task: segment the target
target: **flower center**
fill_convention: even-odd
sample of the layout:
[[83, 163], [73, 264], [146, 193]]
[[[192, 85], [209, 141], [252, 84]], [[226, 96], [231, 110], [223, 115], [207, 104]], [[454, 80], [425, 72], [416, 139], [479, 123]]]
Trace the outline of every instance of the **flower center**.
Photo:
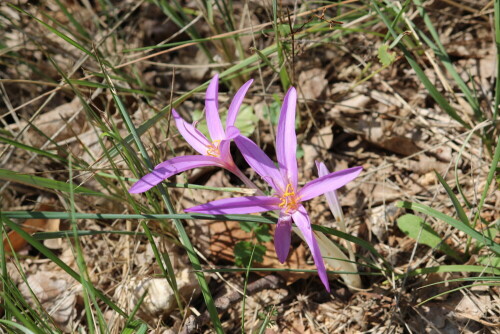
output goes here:
[[295, 190], [290, 182], [286, 187], [285, 192], [279, 197], [281, 200], [279, 207], [286, 213], [292, 213], [297, 210], [298, 207], [300, 202], [300, 197], [299, 197], [295, 194]]
[[207, 151], [206, 155], [214, 157], [220, 157], [220, 152], [219, 148], [221, 141], [222, 140], [215, 140], [209, 145], [207, 145]]

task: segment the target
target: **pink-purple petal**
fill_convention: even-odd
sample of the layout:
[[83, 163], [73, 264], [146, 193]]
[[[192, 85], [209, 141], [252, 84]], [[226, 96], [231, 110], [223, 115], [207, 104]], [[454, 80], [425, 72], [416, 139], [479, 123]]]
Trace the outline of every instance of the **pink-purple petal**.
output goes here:
[[272, 161], [254, 142], [247, 138], [241, 135], [233, 139], [244, 158], [251, 167], [276, 191], [280, 193], [284, 191], [286, 184], [284, 184], [283, 179], [278, 169]]
[[313, 259], [318, 271], [318, 274], [327, 291], [330, 292], [329, 282], [324, 263], [318, 244], [314, 235], [308, 215], [303, 206], [300, 206], [298, 210], [294, 213], [292, 215], [293, 220], [301, 232], [312, 253]]
[[227, 116], [226, 121], [226, 131], [230, 126], [234, 126], [236, 118], [244, 98], [249, 88], [253, 81], [253, 79], [252, 79], [248, 81], [242, 86], [240, 88], [235, 95], [229, 107]]
[[210, 143], [206, 137], [198, 130], [192, 125], [183, 120], [181, 116], [172, 108], [172, 114], [177, 128], [179, 132], [188, 143], [199, 153], [205, 155], [207, 151], [207, 147]]
[[155, 167], [153, 171], [143, 177], [138, 181], [129, 189], [129, 193], [141, 193], [150, 189], [166, 179], [174, 175], [187, 170], [200, 167], [213, 166], [221, 166], [221, 160], [218, 158], [207, 156], [193, 155], [195, 156], [184, 156], [176, 157], [161, 163]]
[[351, 168], [331, 173], [324, 176], [318, 178], [305, 184], [303, 188], [299, 191], [298, 195], [300, 196], [301, 201], [306, 201], [315, 197], [323, 194], [327, 192], [335, 190], [342, 187], [349, 182], [353, 180], [359, 175], [362, 170], [361, 166]]
[[207, 89], [206, 94], [205, 106], [206, 110], [206, 118], [208, 130], [210, 134], [212, 141], [220, 140], [225, 139], [225, 133], [223, 129], [218, 110], [218, 75], [215, 75], [211, 81]]
[[277, 159], [281, 173], [292, 183], [294, 189], [297, 189], [297, 181], [298, 179], [296, 151], [297, 153], [297, 142], [295, 128], [295, 121], [297, 94], [295, 88], [291, 86], [284, 98], [277, 129], [276, 142], [276, 147]]
[[[329, 205], [330, 209], [334, 215], [335, 218], [338, 219], [343, 216], [341, 206], [337, 195], [336, 190], [335, 190], [324, 193], [325, 196]], [[318, 170], [318, 174], [320, 177], [328, 175], [330, 173], [324, 163], [316, 161], [316, 165]]]
[[229, 140], [236, 138], [240, 133], [239, 129], [234, 126], [230, 126], [226, 128], [226, 139], [230, 139]]
[[189, 208], [184, 210], [186, 212], [193, 212], [211, 214], [244, 214], [269, 211], [279, 209], [278, 204], [279, 206], [280, 201], [277, 197], [267, 196], [249, 196], [247, 197], [241, 197], [221, 199], [215, 201]]
[[284, 263], [288, 256], [290, 247], [291, 239], [291, 216], [285, 217], [280, 217], [276, 226], [275, 230], [274, 239], [274, 243], [275, 249], [278, 259], [280, 263]]
[[230, 152], [230, 140], [222, 140], [219, 145], [220, 158], [225, 166], [228, 167], [233, 167], [234, 163]]

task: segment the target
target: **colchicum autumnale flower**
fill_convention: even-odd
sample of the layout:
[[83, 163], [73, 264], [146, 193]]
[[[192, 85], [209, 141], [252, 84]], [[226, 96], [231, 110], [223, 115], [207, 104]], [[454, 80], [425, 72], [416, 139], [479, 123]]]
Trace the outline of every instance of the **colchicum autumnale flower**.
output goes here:
[[295, 90], [292, 86], [286, 94], [281, 110], [276, 139], [276, 148], [278, 167], [271, 160], [253, 141], [241, 135], [236, 136], [234, 140], [246, 161], [270, 186], [274, 190], [274, 194], [269, 196], [255, 196], [232, 198], [218, 200], [190, 208], [184, 211], [212, 214], [244, 214], [276, 210], [281, 211], [275, 231], [275, 249], [279, 260], [282, 264], [287, 259], [290, 247], [292, 220], [298, 227], [310, 249], [320, 278], [326, 289], [330, 291], [326, 270], [319, 247], [314, 235], [309, 217], [302, 203], [326, 192], [338, 189], [358, 176], [363, 167], [355, 167], [328, 174], [307, 183], [300, 189], [298, 189], [298, 170], [296, 154], [297, 144], [295, 129], [295, 119], [297, 95]]
[[211, 140], [207, 139], [203, 134], [192, 125], [183, 120], [173, 108], [172, 113], [177, 128], [179, 132], [184, 138], [200, 155], [192, 155], [175, 157], [156, 166], [152, 172], [144, 176], [129, 189], [129, 193], [141, 193], [150, 189], [171, 176], [190, 169], [209, 166], [216, 166], [224, 168], [233, 173], [245, 182], [251, 183], [243, 174], [234, 163], [230, 151], [230, 140], [240, 132], [234, 126], [237, 115], [245, 95], [253, 80], [246, 82], [238, 91], [235, 95], [228, 110], [228, 114], [226, 120], [226, 130], [224, 131], [218, 111], [218, 74], [211, 81], [206, 92], [206, 117], [207, 125]]

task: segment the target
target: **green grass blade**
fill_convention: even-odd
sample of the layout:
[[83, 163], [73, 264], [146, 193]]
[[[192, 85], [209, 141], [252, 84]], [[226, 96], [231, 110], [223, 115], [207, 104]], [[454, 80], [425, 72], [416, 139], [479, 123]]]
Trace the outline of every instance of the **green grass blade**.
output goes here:
[[[272, 0], [273, 18], [273, 25], [275, 36], [277, 51], [279, 66], [278, 64], [279, 70], [279, 74], [282, 86], [285, 91], [290, 87], [290, 80], [287, 72], [286, 65], [286, 57], [284, 51], [283, 44], [280, 39], [280, 26], [278, 23], [278, 9], [277, 0]], [[259, 54], [259, 58], [263, 56]]]
[[478, 120], [484, 119], [480, 109], [479, 102], [462, 78], [458, 73], [453, 65], [451, 60], [440, 40], [438, 32], [435, 29], [420, 0], [413, 0], [422, 18], [434, 41], [433, 43], [419, 30], [417, 30], [431, 48], [441, 61], [461, 90], [472, 108], [475, 115]]
[[[153, 165], [150, 160], [146, 150], [124, 106], [116, 92], [113, 84], [108, 76], [106, 76], [107, 81], [111, 88], [111, 93], [119, 111], [126, 124], [127, 128], [130, 132], [135, 143], [139, 149], [144, 162], [149, 169], [152, 169]], [[222, 334], [223, 331], [214, 300], [210, 291], [205, 277], [202, 272], [197, 272], [196, 275], [203, 296], [213, 325], [216, 332]], [[177, 230], [180, 239], [187, 252], [189, 258], [194, 270], [201, 269], [201, 264], [181, 221], [178, 219], [174, 219], [174, 224]], [[156, 186], [160, 192], [169, 213], [174, 213], [174, 208], [167, 193], [162, 184]], [[105, 69], [101, 63], [101, 67], [104, 73], [106, 73]]]
[[[127, 324], [123, 331], [120, 333], [125, 334], [143, 334], [147, 333], [148, 327], [148, 326], [139, 320], [134, 320]], [[139, 300], [138, 305], [135, 306], [140, 306], [142, 301], [143, 300]]]
[[490, 284], [483, 283], [480, 283], [476, 284], [472, 284], [458, 287], [453, 289], [447, 290], [443, 292], [433, 296], [417, 304], [416, 307], [418, 307], [432, 300], [445, 295], [449, 294], [453, 292], [459, 291], [463, 289], [480, 286], [500, 286], [500, 283], [488, 283]]
[[63, 238], [67, 238], [73, 234], [78, 237], [100, 235], [107, 235], [109, 234], [139, 236], [146, 236], [146, 234], [138, 232], [130, 231], [125, 231], [117, 230], [105, 231], [83, 230], [78, 230], [74, 232], [70, 230], [62, 230], [64, 231], [50, 232], [39, 232], [33, 234], [33, 238], [37, 240], [45, 240]]
[[86, 311], [85, 313], [87, 320], [87, 327], [90, 333], [94, 333], [95, 324], [92, 310], [92, 303], [95, 307], [95, 313], [97, 313], [97, 318], [99, 326], [99, 333], [107, 333], [109, 332], [101, 310], [98, 305], [94, 291], [96, 291], [92, 284], [88, 272], [82, 248], [77, 233], [78, 227], [77, 222], [74, 216], [76, 211], [75, 206], [74, 194], [72, 161], [70, 158], [69, 163], [69, 185], [70, 191], [69, 202], [71, 219], [70, 220], [73, 234], [74, 246], [76, 253], [76, 261], [78, 269], [80, 273], [83, 296]]
[[462, 223], [462, 222], [455, 219], [427, 206], [422, 204], [403, 201], [396, 202], [397, 207], [405, 208], [429, 215], [445, 222], [459, 230], [465, 233], [472, 238], [477, 240], [483, 243], [496, 253], [500, 255], [500, 245], [491, 239], [483, 235], [471, 227]]
[[77, 21], [74, 17], [67, 9], [66, 5], [62, 4], [60, 0], [55, 0], [57, 4], [61, 10], [75, 28], [81, 36], [82, 36], [87, 39], [90, 39], [90, 36], [83, 26]]
[[273, 305], [270, 310], [266, 313], [265, 318], [264, 318], [261, 326], [259, 329], [258, 334], [264, 334], [271, 320], [271, 317], [273, 313], [274, 309], [274, 305]]
[[[114, 220], [118, 219], [135, 220], [143, 219], [148, 220], [163, 220], [167, 219], [186, 220], [206, 220], [229, 221], [258, 223], [271, 224], [276, 224], [277, 219], [262, 216], [252, 215], [228, 215], [192, 214], [135, 214], [75, 213], [74, 219], [87, 219]], [[383, 257], [378, 252], [371, 243], [359, 238], [328, 227], [312, 224], [313, 230], [333, 235], [354, 243], [369, 251], [378, 258], [385, 262]], [[5, 218], [25, 219], [32, 218], [55, 219], [70, 219], [70, 214], [65, 212], [25, 211], [5, 211], [1, 213]], [[104, 232], [93, 232], [95, 233], [105, 233]]]
[[79, 43], [74, 40], [66, 35], [55, 29], [46, 23], [27, 12], [16, 6], [11, 4], [7, 5], [18, 11], [30, 17], [34, 20], [36, 21], [50, 31], [55, 34], [62, 39], [94, 59], [94, 55], [87, 49]]
[[474, 280], [475, 281], [483, 281], [494, 282], [499, 281], [500, 283], [500, 277], [496, 276], [491, 277], [487, 276], [476, 276], [472, 277], [469, 277], [453, 279], [449, 279], [437, 282], [430, 283], [422, 286], [420, 289], [441, 284], [445, 284], [453, 282], [465, 282]]
[[[193, 214], [122, 214], [91, 213], [75, 213], [75, 219], [109, 219], [113, 220], [118, 219], [141, 219], [154, 220], [177, 219], [185, 220], [186, 219], [211, 220], [219, 220], [226, 221], [231, 220], [239, 222], [253, 222], [260, 223], [275, 224], [277, 220], [275, 219], [254, 215], [219, 215], [201, 214], [197, 213]], [[3, 211], [2, 215], [8, 218], [25, 219], [32, 218], [55, 219], [71, 219], [70, 213], [64, 212], [36, 211]], [[353, 238], [357, 237], [349, 236]]]
[[[26, 326], [26, 327], [22, 325], [12, 321], [1, 319], [0, 320], [0, 324], [3, 324], [7, 327], [15, 328], [22, 332], [23, 333], [28, 334], [43, 333], [41, 332], [36, 330], [36, 327], [28, 328], [26, 328], [31, 326]], [[18, 317], [20, 314], [19, 312]], [[11, 302], [6, 302], [9, 303]]]
[[470, 225], [468, 218], [464, 210], [453, 191], [441, 175], [436, 171], [434, 171], [439, 181], [445, 189], [453, 204], [455, 208], [457, 215], [462, 222], [463, 223], [468, 226]]
[[[65, 263], [56, 255], [37, 240], [30, 235], [22, 229], [22, 227], [10, 220], [4, 215], [1, 216], [3, 222], [11, 229], [15, 231], [32, 246], [42, 254], [48, 258], [62, 269], [76, 280], [81, 281], [81, 276], [72, 269]], [[102, 292], [92, 287], [91, 288], [95, 290], [94, 293], [105, 303], [112, 309], [123, 317], [128, 318], [127, 314], [123, 311], [106, 296]], [[71, 217], [69, 213], [67, 213], [67, 220]]]
[[457, 157], [455, 161], [455, 165], [454, 169], [456, 186], [464, 202], [468, 209], [472, 209], [473, 205], [469, 201], [466, 196], [460, 184], [458, 171], [459, 163], [461, 160], [463, 152], [466, 146], [469, 142], [475, 131], [474, 132], [474, 128], [467, 136], [458, 153]]
[[499, 164], [500, 158], [500, 137], [497, 138], [497, 143], [492, 161], [491, 166], [488, 173], [485, 186], [484, 187], [479, 204], [478, 203], [476, 214], [473, 223], [473, 227], [475, 227], [481, 211], [486, 199], [490, 187], [494, 177], [497, 171], [497, 168]]
[[180, 297], [175, 274], [173, 267], [168, 254], [160, 254], [160, 253], [153, 238], [153, 236], [146, 223], [143, 222], [142, 225], [146, 235], [152, 248], [155, 258], [161, 270], [163, 275], [171, 287], [173, 292], [181, 314], [183, 314], [184, 310], [182, 302]]
[[[440, 265], [440, 266], [421, 268], [416, 269], [411, 271], [406, 275], [410, 276], [414, 276], [426, 274], [437, 273], [458, 273], [462, 272], [471, 273], [480, 273], [496, 275], [500, 275], [500, 269], [498, 268], [488, 267], [476, 265]], [[405, 274], [401, 274], [396, 277], [401, 278], [405, 276]]]
[[[279, 268], [267, 267], [257, 268], [253, 267], [248, 269], [251, 272], [286, 272], [309, 273], [317, 273], [317, 269], [303, 269], [283, 268]], [[384, 273], [376, 272], [342, 271], [331, 270], [327, 270], [327, 273], [332, 275], [341, 274], [356, 274], [368, 276], [382, 276]], [[226, 268], [206, 269], [202, 272], [211, 273], [231, 273], [238, 272], [245, 273], [247, 270], [247, 268], [242, 268], [239, 267], [235, 268]]]
[[[0, 169], [0, 179], [5, 181], [14, 182], [34, 187], [35, 188], [47, 190], [47, 189], [69, 193], [70, 189], [70, 185], [68, 183], [37, 176], [24, 174], [20, 174], [9, 170], [4, 169]], [[90, 189], [83, 186], [79, 186], [74, 189], [75, 194], [88, 195], [101, 197], [112, 198], [111, 196]]]
[[[410, 51], [406, 48], [401, 41], [398, 45], [410, 65], [415, 72], [417, 76], [423, 84], [433, 98], [444, 111], [451, 117], [468, 129], [472, 127], [465, 122], [437, 89], [431, 82], [416, 60], [413, 57]], [[393, 38], [397, 38], [399, 34], [392, 28], [392, 25], [388, 18], [382, 12], [376, 2], [377, 1], [372, 1], [371, 3], [373, 7], [382, 20], [388, 28], [393, 37]]]
[[67, 159], [56, 154], [51, 153], [45, 150], [41, 150], [37, 148], [33, 147], [11, 139], [6, 137], [0, 136], [0, 142], [7, 143], [5, 144], [11, 145], [25, 151], [30, 152], [31, 152], [38, 155], [47, 157], [56, 161], [67, 162]]

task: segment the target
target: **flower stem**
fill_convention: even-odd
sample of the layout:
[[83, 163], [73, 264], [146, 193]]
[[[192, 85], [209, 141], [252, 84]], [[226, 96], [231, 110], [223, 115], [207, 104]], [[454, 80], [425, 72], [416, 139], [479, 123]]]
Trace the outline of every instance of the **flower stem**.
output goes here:
[[256, 194], [259, 195], [264, 195], [264, 194], [249, 178], [245, 176], [241, 170], [238, 167], [234, 166], [236, 167], [230, 170], [235, 176], [236, 176], [248, 187], [256, 190]]

